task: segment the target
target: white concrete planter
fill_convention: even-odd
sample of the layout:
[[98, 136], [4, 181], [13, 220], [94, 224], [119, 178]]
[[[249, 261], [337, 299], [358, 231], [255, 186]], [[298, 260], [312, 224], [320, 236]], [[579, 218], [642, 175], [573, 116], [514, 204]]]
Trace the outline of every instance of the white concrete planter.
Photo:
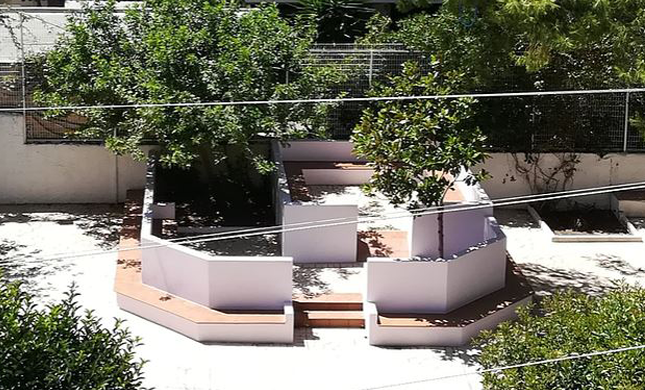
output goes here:
[[555, 243], [593, 243], [632, 242], [636, 243], [643, 242], [643, 237], [639, 235], [638, 231], [629, 220], [625, 217], [623, 213], [613, 208], [613, 210], [620, 222], [624, 225], [629, 234], [591, 234], [569, 235], [557, 235], [540, 216], [538, 212], [532, 206], [528, 205], [527, 209], [530, 214], [537, 223], [547, 239], [548, 240]]
[[486, 219], [491, 226], [492, 238], [456, 253], [448, 259], [417, 259], [367, 258], [367, 282], [366, 301], [375, 303], [381, 311], [393, 313], [446, 313], [465, 305], [481, 297], [504, 287], [506, 270], [506, 238], [497, 225], [493, 217]]

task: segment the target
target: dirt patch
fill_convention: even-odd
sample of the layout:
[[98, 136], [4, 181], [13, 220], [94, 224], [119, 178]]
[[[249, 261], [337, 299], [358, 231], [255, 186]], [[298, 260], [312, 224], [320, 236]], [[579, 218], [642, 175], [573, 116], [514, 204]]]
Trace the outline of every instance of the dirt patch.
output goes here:
[[159, 169], [157, 173], [157, 184], [155, 196], [157, 202], [176, 202], [176, 218], [178, 226], [203, 227], [240, 226], [272, 226], [275, 221], [270, 181], [269, 176], [263, 178], [262, 183], [254, 185], [233, 175], [214, 177], [212, 183], [204, 184], [196, 170], [164, 169]]
[[587, 235], [630, 234], [626, 227], [615, 215], [612, 211], [606, 210], [587, 210], [563, 211], [541, 210], [540, 215], [556, 235]]

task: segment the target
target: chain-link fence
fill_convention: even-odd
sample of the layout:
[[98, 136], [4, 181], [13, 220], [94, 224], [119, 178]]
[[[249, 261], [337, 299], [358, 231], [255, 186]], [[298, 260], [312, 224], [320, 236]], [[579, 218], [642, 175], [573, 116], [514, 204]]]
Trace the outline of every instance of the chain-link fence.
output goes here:
[[[645, 152], [645, 140], [641, 130], [645, 121], [645, 94], [638, 93], [613, 93], [609, 94], [512, 97], [477, 100], [478, 124], [487, 135], [490, 148], [494, 150], [515, 151], [568, 151], [613, 152], [620, 151]], [[59, 12], [25, 15], [19, 12], [9, 18], [11, 29], [0, 27], [0, 107], [21, 108], [33, 106], [31, 95], [36, 71], [24, 63], [24, 59], [35, 53], [50, 49], [62, 30], [69, 12]], [[390, 76], [399, 74], [407, 61], [416, 61], [422, 70], [430, 69], [430, 59], [422, 53], [411, 51], [398, 44], [372, 45], [342, 44], [318, 44], [313, 47], [305, 66], [334, 66], [336, 70], [347, 75], [344, 82], [335, 87], [334, 94], [347, 97], [364, 97], [375, 84], [386, 81]], [[83, 122], [83, 118], [72, 115], [63, 118], [45, 119], [42, 112], [22, 112], [25, 117], [25, 139], [31, 142], [81, 141], [73, 136]], [[335, 139], [348, 139], [368, 104], [356, 102], [344, 102], [333, 107], [327, 118], [330, 136]]]
[[[422, 71], [429, 69], [429, 59], [420, 52], [410, 51], [400, 44], [365, 45], [351, 44], [317, 44], [312, 48], [310, 60], [304, 65], [315, 66], [332, 66], [338, 71], [346, 75], [344, 82], [334, 86], [334, 94], [345, 97], [359, 97], [366, 96], [374, 85], [385, 82], [389, 77], [399, 74], [406, 62], [413, 61], [419, 65]], [[360, 117], [362, 112], [369, 105], [361, 102], [345, 102], [336, 106], [332, 111], [329, 118], [330, 136], [335, 139], [348, 139]]]
[[[53, 47], [58, 36], [63, 32], [66, 21], [72, 10], [60, 9], [43, 9], [36, 11], [7, 10], [3, 14], [3, 21], [0, 25], [0, 107], [7, 108], [24, 108], [33, 106], [32, 93], [36, 86], [35, 75], [35, 69], [27, 63], [31, 56], [44, 52]], [[84, 120], [76, 115], [57, 118], [45, 118], [43, 112], [25, 111], [21, 113], [25, 119], [25, 141], [37, 142], [88, 141], [79, 139], [74, 135]]]

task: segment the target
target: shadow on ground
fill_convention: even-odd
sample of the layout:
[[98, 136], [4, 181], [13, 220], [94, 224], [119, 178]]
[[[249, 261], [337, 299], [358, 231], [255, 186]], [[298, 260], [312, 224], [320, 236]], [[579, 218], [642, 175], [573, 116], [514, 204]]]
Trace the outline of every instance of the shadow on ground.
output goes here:
[[67, 204], [63, 205], [53, 204], [44, 204], [42, 205], [0, 205], [0, 225], [8, 223], [53, 222], [63, 225], [74, 224], [83, 230], [84, 234], [97, 240], [99, 246], [103, 249], [112, 249], [118, 244], [123, 215], [123, 205], [119, 204]]
[[294, 267], [293, 272], [294, 291], [308, 297], [311, 297], [331, 292], [330, 286], [327, 282], [323, 281], [321, 275], [323, 271], [323, 268], [303, 267]]
[[587, 256], [583, 257], [594, 262], [599, 266], [606, 269], [617, 272], [622, 276], [635, 276], [645, 274], [645, 269], [641, 268], [636, 268], [619, 256], [603, 254], [599, 254], [595, 256]]
[[584, 273], [576, 270], [547, 267], [543, 265], [532, 263], [523, 263], [518, 265], [537, 295], [549, 295], [559, 290], [569, 289], [587, 294], [597, 295], [617, 287], [617, 284], [611, 280], [597, 277], [588, 273]]

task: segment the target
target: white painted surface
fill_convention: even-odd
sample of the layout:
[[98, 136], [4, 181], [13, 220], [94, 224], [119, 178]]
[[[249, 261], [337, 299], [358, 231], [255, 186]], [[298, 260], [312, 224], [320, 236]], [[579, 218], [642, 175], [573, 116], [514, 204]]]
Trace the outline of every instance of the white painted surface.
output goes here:
[[142, 283], [210, 308], [209, 262], [208, 256], [198, 251], [182, 247], [150, 235], [142, 236], [141, 242], [142, 246], [157, 246], [142, 251]]
[[466, 246], [447, 260], [403, 260], [387, 258], [367, 258], [367, 285], [366, 300], [375, 303], [383, 312], [406, 313], [447, 313], [503, 287], [505, 282], [506, 260], [506, 238], [492, 216], [481, 220], [486, 222], [488, 229], [482, 226], [479, 242], [462, 242]]
[[[411, 230], [408, 236], [408, 240], [410, 247], [410, 254], [412, 257], [439, 258], [438, 214], [430, 214], [428, 215], [419, 215], [411, 217]], [[448, 215], [445, 213], [444, 217]]]
[[[310, 263], [314, 262], [333, 263], [355, 262], [357, 255], [357, 223], [351, 223], [358, 220], [358, 209], [356, 205], [308, 205], [286, 204], [283, 210], [283, 224], [288, 225], [314, 221], [341, 220], [345, 222], [336, 226], [332, 226], [289, 231], [285, 231], [282, 236], [282, 255], [293, 257], [295, 263]], [[297, 227], [304, 227], [307, 225], [300, 225]]]
[[[578, 154], [581, 163], [575, 165], [577, 169], [570, 184], [566, 189], [579, 189], [641, 181], [645, 181], [645, 154], [640, 153], [616, 154], [608, 154], [602, 157], [589, 153]], [[491, 173], [492, 178], [483, 182], [482, 186], [490, 197], [494, 199], [503, 197], [518, 196], [534, 193], [527, 179], [516, 171], [515, 162], [510, 153], [492, 153], [490, 157], [482, 166]], [[546, 153], [542, 157], [541, 168], [546, 172], [559, 165], [559, 160], [555, 155]], [[517, 154], [521, 165], [525, 167], [522, 154]], [[555, 177], [562, 182], [562, 174]]]
[[618, 200], [619, 205], [619, 209], [623, 212], [625, 216], [630, 217], [634, 217], [641, 218], [645, 217], [645, 199], [641, 200]]
[[367, 258], [367, 287], [366, 300], [377, 304], [381, 311], [397, 313], [445, 313], [447, 308], [447, 299], [448, 263], [443, 262], [398, 260], [387, 258]]
[[199, 341], [222, 342], [293, 343], [294, 324], [292, 303], [292, 278], [293, 260], [288, 257], [265, 257], [211, 256], [152, 235], [152, 223], [157, 211], [156, 218], [168, 210], [159, 211], [154, 202], [155, 174], [155, 159], [151, 157], [148, 162], [143, 203], [141, 231], [141, 244], [149, 248], [142, 251], [142, 279], [143, 283], [198, 304], [215, 309], [262, 310], [282, 310], [285, 315], [285, 322], [280, 324], [260, 323], [245, 324], [231, 323], [198, 323], [129, 297], [117, 294], [118, 305], [123, 309]]
[[290, 302], [292, 298], [292, 278], [293, 259], [289, 257], [268, 256], [264, 257], [224, 256], [212, 256], [200, 251], [167, 241], [152, 234], [152, 222], [156, 208], [154, 203], [155, 169], [154, 158], [149, 159], [142, 215], [141, 244], [150, 248], [142, 251], [142, 281], [146, 284], [199, 304], [216, 309], [236, 309], [281, 310], [286, 302]]
[[293, 141], [281, 146], [281, 154], [284, 161], [314, 161], [337, 162], [343, 162], [360, 161], [352, 152], [353, 144], [348, 141]]
[[[464, 250], [471, 246], [487, 240], [485, 236], [487, 229], [487, 216], [492, 213], [492, 208], [485, 208], [481, 209], [444, 213], [443, 217], [444, 241], [444, 257], [449, 258], [456, 253]], [[439, 219], [437, 214], [413, 216], [410, 238], [410, 252], [412, 256], [435, 258], [439, 257], [438, 247], [439, 243]]]
[[467, 304], [504, 287], [506, 275], [506, 238], [499, 239], [490, 241], [480, 247], [458, 254], [458, 257], [448, 262], [447, 295], [447, 303], [446, 312], [449, 312]]
[[33, 144], [24, 144], [23, 139], [23, 118], [18, 115], [0, 114], [0, 203], [12, 204], [41, 203], [108, 203], [125, 201], [126, 190], [143, 188], [145, 175], [145, 163], [137, 162], [128, 157], [117, 157], [101, 145]]
[[529, 303], [532, 298], [528, 297], [471, 324], [461, 327], [393, 327], [381, 326], [378, 322], [378, 316], [379, 308], [373, 302], [364, 302], [364, 309], [366, 325], [370, 345], [387, 346], [460, 346], [468, 343], [483, 330], [495, 328], [499, 323], [516, 318], [518, 308]]
[[304, 169], [302, 170], [305, 181], [307, 185], [335, 185], [356, 186], [368, 183], [373, 173], [373, 169], [360, 168], [362, 169]]
[[285, 314], [285, 323], [261, 323], [245, 324], [223, 323], [202, 323], [194, 322], [143, 302], [117, 293], [117, 303], [121, 309], [142, 317], [186, 336], [196, 341], [205, 342], [270, 343], [292, 343], [294, 330], [294, 314], [291, 302], [286, 302], [282, 309]]
[[285, 302], [291, 302], [292, 296], [292, 277], [293, 261], [291, 257], [230, 257], [218, 256], [212, 258], [209, 263], [210, 307], [221, 309], [278, 310], [283, 308]]
[[478, 209], [444, 214], [444, 252], [447, 258], [472, 246], [489, 239], [484, 236], [491, 221], [487, 217], [492, 214], [492, 208]]

